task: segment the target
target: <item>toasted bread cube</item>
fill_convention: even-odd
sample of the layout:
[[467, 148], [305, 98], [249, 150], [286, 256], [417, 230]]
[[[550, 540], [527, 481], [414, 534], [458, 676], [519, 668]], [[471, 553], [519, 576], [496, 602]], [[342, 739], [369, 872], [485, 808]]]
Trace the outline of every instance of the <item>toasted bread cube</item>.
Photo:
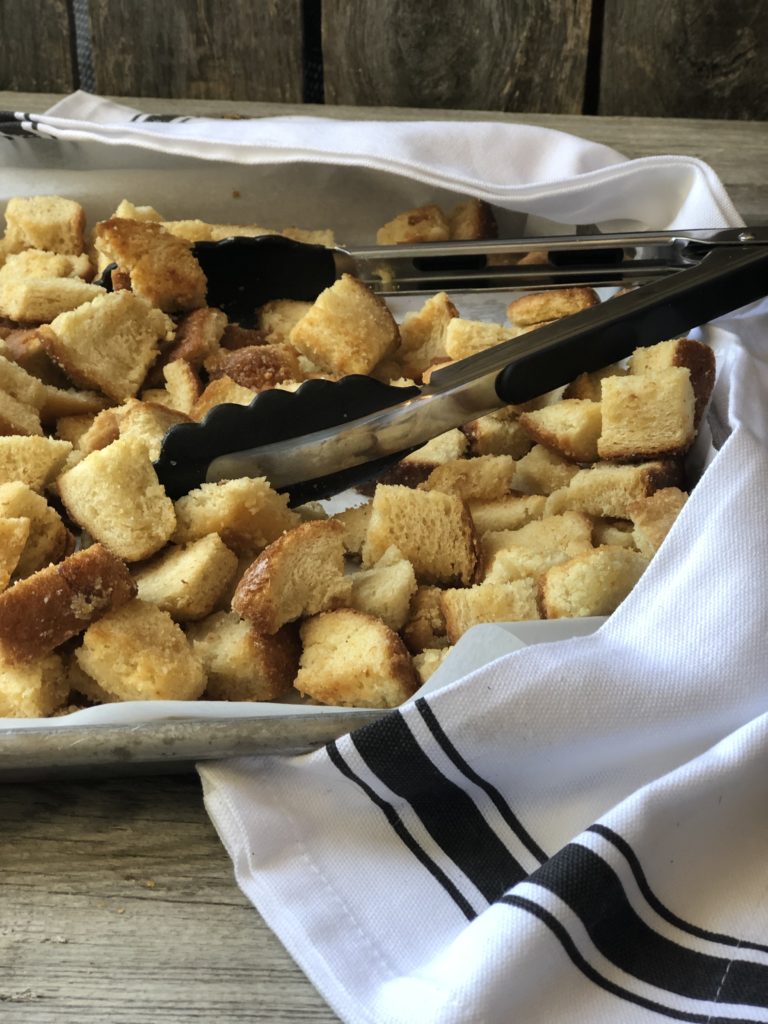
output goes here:
[[545, 446], [564, 458], [579, 463], [591, 463], [598, 459], [597, 446], [602, 427], [601, 406], [599, 402], [575, 399], [565, 399], [555, 404], [541, 409], [522, 413], [519, 419], [520, 424], [536, 442]]
[[0, 661], [0, 717], [19, 718], [34, 718], [51, 716], [65, 701], [69, 690], [66, 670], [61, 657], [56, 654], [50, 654], [19, 664], [8, 664]]
[[498, 235], [498, 227], [492, 210], [488, 203], [482, 200], [472, 198], [456, 206], [449, 216], [449, 228], [451, 240], [474, 240], [495, 239]]
[[631, 358], [629, 364], [631, 375], [652, 374], [671, 367], [683, 367], [688, 368], [695, 398], [694, 421], [698, 425], [711, 395], [714, 386], [716, 369], [714, 352], [707, 345], [689, 338], [677, 338], [648, 347], [636, 349]]
[[482, 537], [482, 546], [487, 571], [487, 579], [493, 582], [503, 582], [520, 579], [529, 576], [538, 577], [551, 566], [592, 548], [592, 523], [589, 517], [581, 513], [569, 511], [557, 516], [549, 516], [528, 523], [516, 530], [489, 532]]
[[32, 661], [52, 651], [65, 641], [83, 631], [94, 620], [129, 601], [135, 592], [135, 586], [124, 564], [99, 543], [39, 571], [0, 593], [0, 658], [10, 664]]
[[0, 390], [0, 435], [13, 435], [40, 436], [43, 432], [38, 411], [32, 407], [14, 398], [9, 394]]
[[284, 227], [281, 233], [284, 237], [308, 244], [321, 245], [327, 247], [332, 247], [336, 246], [335, 235], [332, 229], [308, 229], [292, 226]]
[[44, 339], [49, 330], [46, 326], [35, 328], [27, 328], [8, 331], [0, 343], [0, 353], [21, 367], [44, 384], [50, 384], [58, 387], [67, 386], [69, 382], [65, 374], [53, 361], [45, 349]]
[[216, 406], [223, 404], [249, 405], [256, 396], [257, 392], [236, 382], [227, 375], [212, 380], [206, 387], [190, 408], [189, 415], [194, 420], [200, 421]]
[[25, 279], [15, 279], [10, 283], [0, 286], [0, 314], [20, 323], [42, 324], [50, 322], [60, 314], [72, 310], [106, 293], [102, 287], [85, 282], [78, 278], [52, 277], [32, 277]]
[[134, 599], [122, 607], [106, 615], [86, 630], [82, 645], [76, 652], [77, 664], [109, 694], [121, 700], [194, 700], [199, 698], [205, 689], [206, 679], [200, 655], [195, 654], [181, 629], [168, 614], [154, 605]]
[[303, 375], [300, 365], [297, 351], [289, 344], [268, 344], [245, 347], [229, 352], [223, 349], [217, 359], [216, 375], [222, 374], [227, 376], [243, 387], [258, 391], [274, 387], [277, 384], [301, 379]]
[[446, 625], [441, 601], [442, 589], [436, 586], [422, 585], [417, 588], [411, 600], [408, 618], [401, 631], [403, 639], [408, 649], [415, 655], [427, 649], [439, 649], [447, 646]]
[[46, 337], [46, 347], [50, 354], [75, 383], [87, 388], [93, 387], [119, 402], [135, 395], [141, 386], [148, 370], [157, 355], [159, 342], [172, 336], [173, 325], [170, 319], [143, 299], [127, 291], [118, 291], [95, 299], [72, 311], [60, 314], [51, 324], [51, 334]]
[[34, 408], [39, 411], [45, 404], [47, 388], [39, 379], [28, 372], [20, 365], [0, 354], [0, 388], [18, 401]]
[[593, 289], [588, 287], [572, 287], [525, 295], [511, 302], [506, 311], [511, 323], [520, 326], [531, 326], [553, 321], [599, 304], [599, 297]]
[[521, 459], [533, 446], [533, 440], [529, 434], [506, 409], [494, 412], [464, 424], [462, 429], [469, 442], [470, 451], [473, 456], [488, 455], [509, 455], [516, 459]]
[[497, 499], [470, 501], [469, 506], [474, 525], [479, 536], [492, 531], [515, 530], [529, 522], [542, 518], [546, 499], [543, 495], [509, 494]]
[[194, 368], [198, 368], [219, 350], [220, 343], [227, 324], [227, 317], [221, 310], [209, 307], [202, 307], [188, 313], [179, 320], [173, 344], [165, 358], [166, 363], [181, 358]]
[[143, 442], [147, 448], [150, 460], [154, 462], [159, 456], [162, 442], [168, 430], [176, 424], [188, 421], [188, 417], [177, 411], [134, 399], [130, 399], [116, 410], [110, 410], [113, 414], [120, 437], [133, 437]]
[[438, 491], [420, 491], [397, 485], [380, 485], [374, 494], [370, 521], [362, 551], [363, 565], [373, 566], [393, 544], [413, 566], [418, 582], [448, 585], [470, 584], [474, 579], [478, 563], [478, 543], [466, 503], [459, 496]]
[[600, 402], [602, 391], [602, 382], [604, 378], [614, 376], [623, 376], [627, 374], [628, 370], [617, 363], [596, 371], [582, 373], [566, 386], [562, 394], [563, 399], [576, 399]]
[[184, 544], [216, 532], [226, 545], [238, 555], [253, 557], [284, 532], [300, 524], [299, 516], [288, 508], [288, 497], [277, 493], [269, 485], [266, 478], [242, 478], [214, 483], [206, 483], [179, 499], [175, 504], [177, 523], [172, 539], [175, 544]]
[[346, 603], [350, 585], [344, 576], [343, 527], [338, 522], [328, 520], [306, 522], [283, 534], [265, 548], [259, 557], [253, 562], [239, 581], [232, 600], [232, 609], [253, 624], [260, 633], [273, 634], [287, 623]]
[[655, 491], [652, 495], [639, 498], [628, 505], [627, 513], [634, 526], [633, 538], [638, 550], [648, 559], [652, 558], [660, 546], [683, 507], [687, 499], [687, 494], [678, 488], [670, 487]]
[[206, 305], [207, 280], [198, 262], [192, 254], [190, 243], [166, 231], [161, 225], [154, 222], [117, 218], [113, 218], [96, 226], [94, 240], [95, 248], [110, 260], [116, 262], [120, 268], [129, 272], [133, 292], [147, 300], [153, 307], [168, 312], [195, 309]]
[[486, 350], [515, 337], [516, 333], [514, 328], [497, 324], [460, 318], [454, 318], [447, 324], [445, 332], [445, 348], [449, 358], [453, 360], [459, 360]]
[[296, 323], [289, 335], [289, 342], [323, 370], [339, 375], [367, 374], [386, 356], [394, 351], [399, 341], [398, 327], [386, 304], [363, 283], [350, 275], [344, 274], [340, 279], [320, 294], [309, 311]]
[[378, 229], [376, 237], [377, 245], [387, 245], [437, 241], [447, 241], [450, 237], [450, 228], [449, 223], [443, 212], [437, 205], [431, 204], [402, 212]]
[[0, 484], [0, 517], [22, 517], [30, 523], [28, 536], [18, 557], [14, 573], [19, 577], [25, 577], [51, 563], [58, 562], [70, 552], [74, 541], [55, 509], [39, 494], [21, 481]]
[[346, 554], [357, 558], [361, 557], [361, 553], [368, 527], [372, 507], [370, 501], [366, 503], [347, 509], [332, 516], [333, 520], [342, 524], [344, 531], [342, 538]]
[[128, 200], [123, 198], [113, 214], [113, 217], [143, 221], [152, 221], [159, 222], [163, 220], [162, 216], [154, 207], [146, 205], [137, 206]]
[[79, 254], [83, 252], [84, 242], [85, 213], [82, 207], [75, 201], [60, 197], [39, 195], [27, 198], [13, 198], [8, 201], [5, 212], [7, 235], [13, 242], [15, 251], [31, 248], [66, 254]]
[[624, 519], [598, 519], [594, 522], [592, 540], [595, 547], [606, 545], [619, 546], [639, 550], [636, 544], [632, 522]]
[[80, 437], [76, 448], [85, 455], [104, 448], [120, 437], [120, 430], [116, 408], [109, 408], [103, 410], [93, 418], [91, 424]]
[[3, 514], [0, 518], [0, 591], [5, 590], [17, 565], [28, 539], [30, 531], [30, 520], [26, 517], [7, 517]]
[[428, 680], [440, 666], [453, 648], [450, 647], [427, 649], [412, 656], [413, 664], [418, 676], [420, 685], [424, 685]]
[[[166, 364], [163, 368], [162, 373], [165, 380], [168, 397], [168, 403], [170, 407], [195, 419], [201, 418], [210, 407], [223, 401], [234, 401], [233, 397], [220, 398], [220, 391], [215, 398], [211, 395], [207, 400], [207, 404], [202, 401], [200, 381], [191, 365], [185, 359], [176, 359]], [[198, 414], [198, 401], [202, 410]], [[218, 383], [212, 382], [211, 387]], [[228, 381], [228, 377], [221, 380]]]
[[146, 445], [134, 437], [121, 438], [104, 448], [91, 453], [58, 479], [59, 494], [71, 518], [121, 558], [131, 562], [148, 558], [159, 550], [170, 538], [176, 527], [174, 508], [159, 481], [149, 458]]
[[45, 389], [45, 397], [40, 413], [42, 422], [48, 424], [62, 417], [76, 415], [94, 414], [104, 409], [109, 402], [104, 396], [92, 391], [83, 391], [75, 389], [61, 389], [48, 385]]
[[385, 552], [373, 568], [360, 571], [349, 577], [351, 592], [347, 602], [348, 606], [379, 618], [395, 631], [403, 627], [409, 615], [410, 601], [417, 588], [416, 577], [411, 563], [402, 557], [398, 549], [393, 546]]
[[20, 481], [25, 483], [34, 490], [40, 491], [57, 476], [73, 447], [68, 441], [36, 436], [0, 437], [0, 483]]
[[273, 635], [260, 634], [252, 625], [230, 612], [218, 612], [189, 627], [187, 634], [194, 653], [201, 658], [207, 677], [205, 698], [210, 700], [253, 701], [276, 700], [290, 692], [298, 669], [300, 648], [295, 628], [285, 627]]
[[215, 609], [233, 581], [238, 565], [237, 556], [229, 550], [217, 534], [211, 534], [184, 546], [172, 546], [151, 562], [134, 571], [133, 576], [137, 586], [138, 597], [145, 602], [154, 604], [170, 614], [176, 621], [183, 622], [203, 619]]
[[448, 641], [453, 646], [470, 627], [483, 623], [532, 620], [541, 618], [538, 605], [538, 587], [533, 577], [524, 577], [513, 581], [497, 583], [487, 582], [468, 588], [443, 590], [441, 600], [446, 624]]
[[579, 470], [571, 479], [568, 486], [551, 494], [545, 507], [545, 515], [556, 514], [566, 509], [578, 510], [594, 516], [629, 519], [628, 509], [632, 502], [647, 496], [664, 487], [677, 486], [680, 481], [680, 466], [670, 460], [659, 460], [635, 465], [615, 465], [607, 463], [598, 463], [587, 469]]
[[466, 501], [475, 500], [491, 500], [503, 497], [510, 492], [516, 472], [516, 464], [514, 459], [507, 455], [489, 455], [466, 459], [455, 459], [436, 467], [421, 486], [428, 491], [436, 490], [458, 495]]
[[513, 485], [516, 490], [524, 493], [546, 495], [567, 485], [571, 479], [578, 471], [578, 467], [541, 444], [537, 444], [517, 462]]
[[695, 437], [695, 399], [688, 367], [671, 367], [654, 373], [605, 378], [602, 383], [602, 431], [597, 443], [597, 449], [601, 459], [616, 459], [622, 461], [645, 461], [658, 457], [682, 455], [691, 445]]
[[445, 343], [448, 324], [460, 314], [445, 292], [439, 292], [427, 300], [420, 310], [406, 314], [400, 327], [401, 348], [397, 353], [402, 362], [405, 373], [410, 377], [419, 378], [425, 369], [437, 361], [448, 358]]
[[266, 303], [258, 309], [257, 318], [257, 326], [262, 333], [264, 342], [271, 344], [283, 344], [288, 342], [291, 330], [298, 322], [312, 307], [312, 303], [307, 301], [284, 299], [277, 299]]
[[322, 613], [306, 620], [301, 627], [302, 651], [299, 670], [294, 683], [296, 690], [322, 703], [332, 705], [383, 708], [396, 707], [411, 696], [419, 683], [410, 657], [399, 636], [379, 619], [361, 612], [346, 608]]
[[641, 553], [619, 546], [605, 545], [577, 556], [548, 570], [541, 584], [542, 604], [547, 618], [576, 617], [610, 615], [630, 592], [647, 566], [647, 560]]

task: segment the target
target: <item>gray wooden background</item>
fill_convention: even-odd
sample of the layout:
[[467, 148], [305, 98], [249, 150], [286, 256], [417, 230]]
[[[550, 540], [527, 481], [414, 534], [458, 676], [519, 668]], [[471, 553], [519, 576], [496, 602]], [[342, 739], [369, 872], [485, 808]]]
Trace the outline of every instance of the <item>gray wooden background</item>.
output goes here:
[[517, 112], [768, 120], [768, 3], [764, 0], [266, 0], [0, 0], [0, 91], [61, 92], [82, 88], [102, 94], [202, 99], [513, 111]]

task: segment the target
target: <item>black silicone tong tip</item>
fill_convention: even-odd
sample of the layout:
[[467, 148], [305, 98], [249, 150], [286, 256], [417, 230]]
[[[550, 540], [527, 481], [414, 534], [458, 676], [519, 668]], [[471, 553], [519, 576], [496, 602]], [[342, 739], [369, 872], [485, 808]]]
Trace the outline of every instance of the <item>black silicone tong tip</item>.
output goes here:
[[[168, 495], [174, 500], [205, 483], [210, 463], [219, 456], [275, 443], [329, 428], [397, 404], [419, 393], [416, 387], [392, 387], [364, 375], [351, 375], [336, 381], [315, 379], [304, 382], [295, 392], [270, 390], [259, 393], [248, 406], [224, 404], [215, 407], [198, 423], [184, 423], [173, 426], [165, 436], [155, 470]], [[405, 455], [406, 451], [338, 473], [292, 485], [283, 489], [289, 492], [291, 505], [301, 504], [305, 501], [329, 496], [344, 488], [362, 482]]]

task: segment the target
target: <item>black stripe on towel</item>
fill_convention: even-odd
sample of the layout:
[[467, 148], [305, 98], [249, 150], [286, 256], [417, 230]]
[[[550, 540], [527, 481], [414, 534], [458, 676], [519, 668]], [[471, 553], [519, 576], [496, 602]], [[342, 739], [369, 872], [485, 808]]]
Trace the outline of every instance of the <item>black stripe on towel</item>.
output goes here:
[[479, 775], [475, 771], [462, 756], [442, 728], [431, 707], [424, 698], [418, 698], [415, 704], [423, 719], [436, 741], [443, 751], [466, 778], [480, 788], [487, 794], [505, 822], [529, 852], [541, 863], [547, 860], [547, 855], [522, 825], [497, 788]]
[[430, 873], [454, 901], [467, 919], [471, 921], [477, 916], [475, 910], [446, 875], [422, 849], [407, 829], [391, 804], [379, 797], [373, 789], [352, 770], [344, 760], [334, 740], [324, 747], [331, 761], [342, 774], [360, 787], [365, 794], [384, 814], [390, 825], [401, 840], [415, 857]]
[[[531, 900], [510, 894], [501, 898], [500, 902], [529, 912], [546, 925], [559, 941], [572, 963], [591, 981], [604, 990], [624, 1000], [670, 1018], [697, 1024], [755, 1024], [756, 1018], [717, 1017], [703, 1013], [689, 1012], [670, 1007], [649, 999], [620, 986], [602, 975], [582, 956], [563, 924], [554, 915]], [[616, 1021], [621, 1020], [621, 1016], [617, 1014]]]
[[575, 842], [565, 847], [531, 876], [530, 881], [546, 888], [566, 903], [581, 921], [593, 944], [606, 959], [635, 978], [678, 995], [695, 999], [768, 1008], [768, 966], [740, 959], [715, 956], [686, 948], [659, 934], [640, 918], [629, 903], [618, 876], [600, 856]]
[[488, 824], [468, 794], [442, 774], [417, 743], [401, 714], [396, 711], [378, 722], [354, 732], [351, 739], [368, 768], [393, 792], [408, 801], [432, 838], [490, 903], [526, 877], [526, 873]]
[[41, 136], [33, 120], [31, 120], [31, 115], [23, 113], [0, 111], [0, 136], [8, 138], [24, 137], [31, 138], [40, 138]]
[[741, 949], [749, 949], [768, 953], [768, 946], [736, 938], [704, 929], [686, 922], [665, 906], [655, 895], [649, 885], [636, 854], [623, 837], [602, 825], [596, 823], [587, 830], [599, 835], [614, 845], [624, 857], [630, 868], [640, 891], [649, 905], [658, 915], [681, 930], [698, 937], [725, 945], [737, 946]]

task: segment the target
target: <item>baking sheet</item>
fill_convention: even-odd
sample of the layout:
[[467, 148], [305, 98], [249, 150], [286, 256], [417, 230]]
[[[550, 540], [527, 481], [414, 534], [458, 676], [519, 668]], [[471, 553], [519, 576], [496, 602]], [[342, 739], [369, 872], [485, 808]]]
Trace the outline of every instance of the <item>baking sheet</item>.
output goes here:
[[[0, 203], [15, 195], [56, 194], [73, 198], [84, 205], [89, 225], [110, 215], [124, 197], [139, 205], [153, 205], [168, 219], [200, 218], [211, 222], [258, 223], [271, 227], [334, 228], [339, 245], [371, 245], [377, 228], [402, 210], [434, 201], [450, 209], [464, 197], [370, 169], [299, 164], [272, 168], [194, 160], [125, 147], [35, 139], [0, 140]], [[186, 766], [196, 760], [244, 753], [289, 752], [312, 749], [354, 727], [373, 720], [385, 712], [312, 706], [298, 701], [292, 703], [196, 702], [128, 702], [98, 706], [53, 719], [0, 719], [0, 773], [100, 769], [107, 765], [124, 768]], [[592, 632], [604, 620], [592, 619], [479, 626], [466, 634], [416, 697], [461, 678], [474, 668], [532, 642], [555, 641]], [[450, 291], [463, 317], [502, 322], [513, 292], [466, 296]], [[498, 210], [501, 236], [568, 234], [574, 227]], [[390, 303], [397, 318], [422, 305], [424, 297], [399, 298]]]

